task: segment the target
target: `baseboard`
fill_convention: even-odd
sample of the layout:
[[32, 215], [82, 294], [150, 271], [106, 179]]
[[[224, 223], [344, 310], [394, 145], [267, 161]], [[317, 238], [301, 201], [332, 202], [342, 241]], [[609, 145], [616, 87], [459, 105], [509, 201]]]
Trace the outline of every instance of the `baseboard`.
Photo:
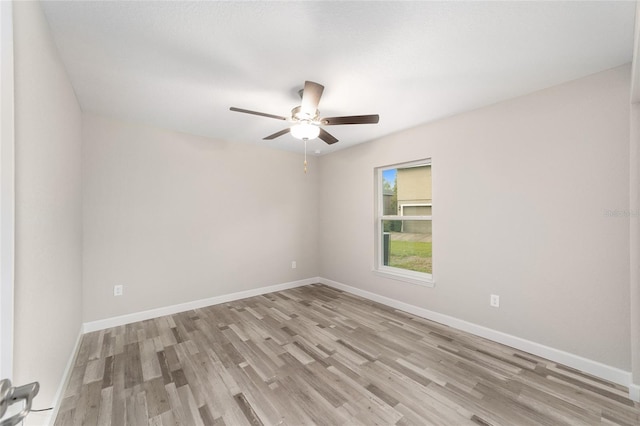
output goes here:
[[[81, 326], [76, 341], [66, 366], [63, 372], [62, 378], [55, 395], [52, 404], [53, 410], [47, 412], [47, 417], [37, 419], [38, 423], [29, 423], [30, 416], [32, 418], [34, 413], [29, 414], [25, 420], [25, 425], [36, 424], [53, 425], [59, 411], [64, 395], [64, 393], [70, 380], [73, 367], [75, 364], [80, 347], [83, 334], [83, 329]], [[41, 407], [33, 407], [37, 409]]]
[[95, 321], [87, 322], [83, 324], [83, 333], [86, 333], [146, 320], [204, 307], [256, 296], [264, 294], [293, 288], [311, 284], [318, 283], [320, 279], [318, 276], [306, 279], [263, 287], [194, 301], [148, 310], [139, 312]]
[[[629, 388], [632, 396], [631, 373], [608, 365], [557, 349], [498, 331], [453, 317], [422, 308], [335, 281], [320, 277], [319, 282], [335, 288], [421, 317], [509, 346], [565, 365], [592, 375]], [[637, 398], [640, 388], [634, 385]]]
[[640, 402], [640, 385], [631, 383], [629, 386], [629, 393], [630, 399], [636, 402]]

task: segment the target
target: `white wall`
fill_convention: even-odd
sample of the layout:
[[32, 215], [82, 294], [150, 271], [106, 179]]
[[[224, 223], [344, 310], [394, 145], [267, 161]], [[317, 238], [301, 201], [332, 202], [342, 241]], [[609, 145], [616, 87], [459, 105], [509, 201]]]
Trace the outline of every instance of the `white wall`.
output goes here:
[[[632, 379], [631, 394], [635, 396], [635, 400], [640, 400], [640, 222], [640, 103], [631, 104], [630, 167], [630, 213], [634, 213], [630, 218], [630, 328]], [[638, 73], [636, 67], [634, 74]]]
[[[320, 275], [326, 278], [594, 360], [630, 372], [629, 243], [629, 217], [605, 217], [605, 210], [629, 211], [629, 95], [630, 67], [625, 66], [512, 100], [425, 125], [320, 158]], [[433, 245], [435, 288], [426, 288], [372, 275], [374, 242], [374, 167], [432, 157], [433, 189]], [[500, 294], [501, 308], [489, 307], [489, 294]]]
[[[317, 276], [318, 169], [311, 160], [308, 174], [303, 174], [303, 156], [251, 145], [209, 139], [127, 123], [92, 115], [85, 115], [83, 131], [84, 148], [83, 174], [84, 274], [84, 321], [92, 321]], [[116, 283], [124, 285], [124, 296], [113, 297], [113, 287]], [[291, 269], [292, 260], [297, 260], [297, 269]]]
[[14, 384], [19, 385], [34, 381], [40, 381], [41, 390], [34, 403], [36, 409], [50, 406], [72, 352], [81, 327], [82, 280], [81, 191], [81, 112], [38, 2], [14, 2], [15, 123], [15, 309]]
[[11, 2], [0, 2], [0, 378], [13, 378], [13, 332], [14, 284], [14, 204], [15, 198], [14, 149], [15, 145], [14, 132], [14, 106], [13, 15]]
[[[640, 214], [630, 219], [630, 326], [632, 382], [630, 386], [630, 395], [635, 401], [640, 401], [640, 222]], [[640, 62], [640, 8], [636, 2], [636, 19], [634, 31], [634, 52], [632, 65], [631, 90], [630, 143], [629, 147], [630, 165], [630, 203], [629, 208], [631, 212], [640, 213]]]

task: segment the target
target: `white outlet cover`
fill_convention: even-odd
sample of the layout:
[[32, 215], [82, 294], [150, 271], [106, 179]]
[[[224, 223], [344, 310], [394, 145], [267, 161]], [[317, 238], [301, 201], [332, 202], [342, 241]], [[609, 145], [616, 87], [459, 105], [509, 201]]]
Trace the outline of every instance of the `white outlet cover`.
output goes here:
[[121, 296], [123, 293], [123, 286], [121, 285], [115, 285], [114, 288], [114, 296]]
[[490, 301], [490, 305], [493, 307], [499, 307], [499, 295], [491, 295]]

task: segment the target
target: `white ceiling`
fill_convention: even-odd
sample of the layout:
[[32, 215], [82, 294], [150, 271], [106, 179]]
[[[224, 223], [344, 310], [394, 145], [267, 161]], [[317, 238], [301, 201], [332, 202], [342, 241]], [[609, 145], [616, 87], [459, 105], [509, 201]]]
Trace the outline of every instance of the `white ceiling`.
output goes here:
[[308, 149], [325, 154], [433, 120], [517, 96], [627, 63], [632, 60], [635, 2], [241, 2], [157, 2], [49, 1], [42, 3], [64, 63], [83, 110], [218, 139], [254, 143], [301, 153], [303, 143], [287, 135], [269, 142], [260, 139], [287, 126], [281, 121], [228, 111], [232, 106], [286, 116], [299, 102], [297, 92], [308, 79], [326, 86], [319, 108], [322, 116], [380, 114], [380, 124], [327, 127], [328, 131], [341, 141], [329, 147], [320, 140], [311, 141]]

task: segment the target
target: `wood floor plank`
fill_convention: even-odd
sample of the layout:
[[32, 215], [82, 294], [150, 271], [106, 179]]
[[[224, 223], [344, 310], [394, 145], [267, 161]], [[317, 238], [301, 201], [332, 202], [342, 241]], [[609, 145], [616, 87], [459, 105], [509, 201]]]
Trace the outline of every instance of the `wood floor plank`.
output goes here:
[[188, 424], [195, 426], [204, 426], [203, 422], [192, 392], [190, 386], [184, 386], [177, 389], [178, 395], [180, 398]]
[[627, 389], [575, 369], [322, 285], [317, 284], [263, 295], [89, 333], [84, 336], [54, 425], [78, 425], [167, 426], [216, 425], [467, 425], [640, 425], [640, 405], [627, 399]]
[[[141, 385], [136, 385], [131, 388], [125, 389], [125, 412], [126, 424], [131, 425], [146, 425], [149, 421], [147, 413], [147, 406], [145, 394], [141, 389]], [[85, 424], [93, 424], [91, 423], [82, 423]]]
[[233, 370], [237, 373], [235, 376], [237, 381], [243, 390], [233, 395], [243, 394], [245, 398], [256, 412], [258, 418], [266, 424], [278, 424], [282, 419], [281, 412], [285, 412], [287, 408], [286, 405], [274, 405], [276, 401], [272, 401], [268, 396], [271, 390], [266, 382], [264, 382], [251, 365], [247, 365], [239, 369]]
[[[171, 412], [174, 420], [177, 425], [189, 425], [188, 418], [177, 390], [174, 383], [170, 383], [164, 386], [167, 394], [169, 404], [171, 408]], [[164, 418], [163, 421], [164, 424]]]
[[113, 387], [110, 387], [101, 389], [101, 398], [98, 415], [97, 424], [99, 426], [109, 426], [111, 423], [111, 415], [113, 404]]

